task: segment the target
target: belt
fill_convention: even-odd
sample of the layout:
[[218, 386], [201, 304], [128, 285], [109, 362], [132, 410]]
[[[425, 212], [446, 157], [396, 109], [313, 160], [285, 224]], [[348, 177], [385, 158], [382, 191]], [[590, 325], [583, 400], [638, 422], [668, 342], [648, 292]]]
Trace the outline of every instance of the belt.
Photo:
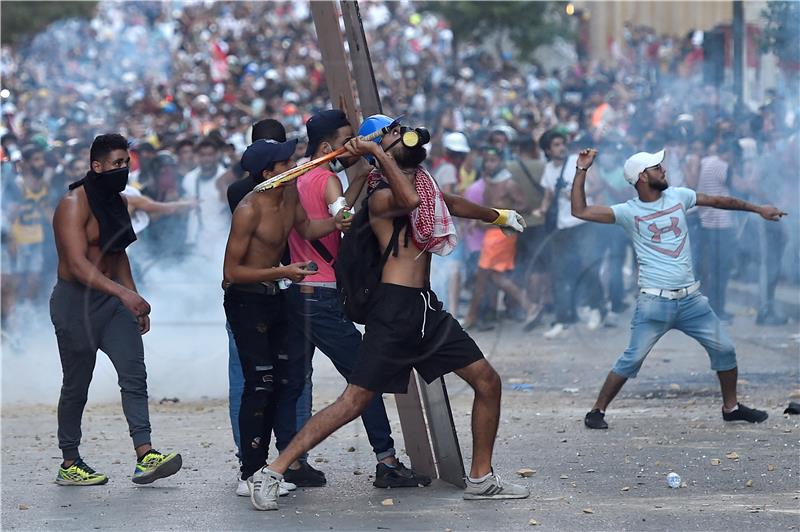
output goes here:
[[262, 295], [269, 295], [271, 296], [278, 295], [280, 291], [276, 283], [272, 282], [261, 282], [259, 283], [232, 283], [224, 284], [223, 287], [225, 291], [231, 290], [239, 292], [250, 293]]
[[682, 299], [695, 292], [700, 288], [700, 282], [696, 281], [695, 283], [686, 287], [674, 290], [650, 288], [644, 288], [640, 289], [641, 293], [652, 295], [673, 300]]

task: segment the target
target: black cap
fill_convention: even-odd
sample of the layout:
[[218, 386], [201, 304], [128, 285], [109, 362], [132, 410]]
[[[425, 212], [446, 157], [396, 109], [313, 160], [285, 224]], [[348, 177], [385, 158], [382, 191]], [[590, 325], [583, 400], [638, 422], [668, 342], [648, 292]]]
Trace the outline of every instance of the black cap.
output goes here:
[[264, 169], [276, 163], [289, 160], [294, 153], [297, 140], [280, 143], [274, 140], [260, 139], [251, 144], [245, 151], [241, 159], [241, 167], [256, 178], [260, 178]]
[[308, 142], [307, 149], [305, 154], [306, 158], [312, 156], [317, 149], [322, 139], [342, 127], [350, 125], [346, 115], [343, 111], [336, 109], [332, 109], [319, 112], [311, 116], [306, 123]]

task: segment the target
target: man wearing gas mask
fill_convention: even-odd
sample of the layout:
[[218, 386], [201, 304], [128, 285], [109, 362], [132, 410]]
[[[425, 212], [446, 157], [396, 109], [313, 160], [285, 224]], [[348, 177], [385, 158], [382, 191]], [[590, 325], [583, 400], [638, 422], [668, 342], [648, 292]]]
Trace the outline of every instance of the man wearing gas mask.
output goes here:
[[148, 333], [150, 306], [137, 292], [125, 248], [136, 240], [126, 205], [121, 193], [127, 184], [130, 159], [127, 140], [120, 134], [105, 134], [95, 138], [90, 150], [90, 170], [83, 179], [71, 184], [67, 193], [60, 201], [54, 215], [53, 226], [58, 254], [58, 280], [53, 292], [50, 307], [63, 369], [63, 382], [58, 407], [58, 441], [64, 460], [55, 479], [58, 485], [77, 486], [105, 484], [109, 478], [89, 467], [82, 459], [78, 450], [81, 438], [81, 419], [94, 369], [97, 350], [101, 349], [109, 356], [118, 374], [124, 412], [137, 458], [132, 482], [142, 485], [175, 474], [182, 466], [181, 456], [177, 453], [161, 454], [153, 449], [151, 443], [145, 363], [141, 335]]
[[[357, 354], [362, 340], [361, 334], [346, 316], [337, 296], [336, 278], [333, 267], [339, 252], [340, 233], [335, 232], [317, 240], [309, 241], [293, 230], [288, 238], [292, 261], [312, 261], [320, 266], [315, 275], [292, 285], [288, 291], [287, 303], [292, 321], [302, 326], [290, 330], [289, 349], [305, 353], [307, 384], [299, 403], [297, 426], [301, 427], [311, 416], [311, 358], [316, 347], [329, 357], [342, 376], [347, 380], [355, 367]], [[321, 219], [336, 215], [355, 203], [372, 168], [362, 157], [348, 155], [335, 160], [335, 164], [318, 166], [297, 178], [297, 194], [310, 219]], [[430, 484], [430, 478], [416, 473], [402, 464], [395, 456], [394, 442], [382, 398], [377, 396], [364, 411], [362, 420], [377, 461], [374, 485], [381, 488], [413, 487]], [[332, 109], [313, 114], [307, 122], [308, 144], [305, 156], [315, 159], [340, 148], [355, 135], [344, 111]], [[300, 469], [286, 471], [286, 480], [300, 486], [319, 486], [327, 483], [324, 476], [302, 460]], [[338, 176], [334, 173], [339, 166], [349, 168], [357, 165], [351, 173], [355, 176], [344, 193]]]
[[[411, 369], [416, 369], [429, 384], [446, 373], [455, 372], [474, 389], [472, 464], [463, 496], [467, 500], [524, 498], [530, 495], [527, 487], [502, 482], [492, 470], [492, 453], [499, 419], [501, 388], [500, 378], [475, 343], [450, 314], [442, 310], [442, 305], [429, 287], [430, 253], [446, 255], [454, 249], [457, 239], [452, 216], [479, 220], [519, 232], [524, 229], [524, 219], [515, 211], [488, 208], [470, 202], [458, 196], [442, 193], [431, 176], [421, 164], [427, 156], [425, 145], [431, 138], [424, 128], [409, 128], [382, 114], [368, 117], [359, 130], [360, 137], [381, 130], [374, 142], [355, 137], [344, 145], [351, 155], [368, 156], [378, 167], [368, 176], [368, 219], [358, 213], [346, 241], [362, 230], [372, 230], [382, 255], [379, 282], [371, 288], [365, 311], [365, 333], [348, 386], [336, 402], [313, 416], [277, 459], [257, 473], [260, 488], [252, 493], [252, 503], [259, 510], [276, 510], [279, 485], [290, 464], [333, 432], [362, 413], [378, 393], [406, 393]], [[344, 266], [342, 253], [339, 258], [340, 266]]]

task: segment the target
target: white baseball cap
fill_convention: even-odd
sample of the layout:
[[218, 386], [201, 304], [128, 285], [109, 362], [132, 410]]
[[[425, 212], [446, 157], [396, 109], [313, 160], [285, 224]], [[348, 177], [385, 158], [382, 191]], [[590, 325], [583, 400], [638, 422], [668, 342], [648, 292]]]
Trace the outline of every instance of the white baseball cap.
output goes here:
[[624, 177], [631, 185], [635, 185], [639, 178], [639, 174], [646, 169], [657, 165], [664, 161], [665, 153], [663, 149], [657, 153], [639, 152], [628, 158], [624, 164]]
[[460, 153], [467, 153], [471, 151], [466, 136], [460, 132], [452, 132], [444, 136], [443, 141], [444, 146], [447, 150]]

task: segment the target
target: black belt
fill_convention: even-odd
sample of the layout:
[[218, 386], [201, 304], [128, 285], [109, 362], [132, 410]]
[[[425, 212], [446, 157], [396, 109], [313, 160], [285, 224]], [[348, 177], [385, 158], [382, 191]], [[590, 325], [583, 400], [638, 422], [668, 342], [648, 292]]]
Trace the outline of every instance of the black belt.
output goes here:
[[279, 294], [280, 290], [275, 282], [261, 282], [259, 283], [230, 283], [224, 286], [225, 291], [231, 290], [240, 292], [274, 296]]

